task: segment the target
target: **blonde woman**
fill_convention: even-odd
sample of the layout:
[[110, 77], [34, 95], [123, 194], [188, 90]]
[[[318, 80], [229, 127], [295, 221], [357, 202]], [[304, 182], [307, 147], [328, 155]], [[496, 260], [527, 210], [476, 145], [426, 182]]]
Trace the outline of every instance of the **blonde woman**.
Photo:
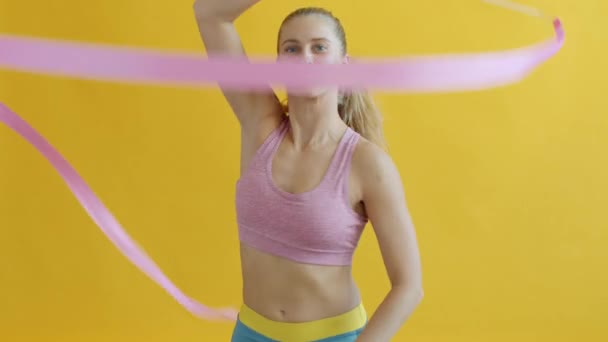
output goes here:
[[[236, 190], [236, 205], [243, 278], [243, 303], [232, 336], [232, 342], [259, 341], [276, 341], [375, 342], [390, 341], [419, 304], [423, 295], [419, 254], [414, 228], [409, 215], [399, 173], [384, 149], [381, 117], [370, 96], [362, 92], [342, 92], [334, 87], [319, 87], [306, 92], [288, 93], [286, 104], [282, 104], [269, 86], [267, 91], [247, 92], [221, 88], [241, 127], [241, 168]], [[297, 58], [309, 63], [348, 63], [346, 35], [340, 21], [325, 9], [310, 7], [295, 10], [285, 18], [279, 30], [277, 46], [278, 58]], [[246, 55], [233, 21], [260, 0], [196, 0], [194, 9], [201, 37], [209, 55]], [[392, 287], [372, 317], [368, 317], [352, 275], [352, 258], [363, 229], [369, 221], [373, 227]]]

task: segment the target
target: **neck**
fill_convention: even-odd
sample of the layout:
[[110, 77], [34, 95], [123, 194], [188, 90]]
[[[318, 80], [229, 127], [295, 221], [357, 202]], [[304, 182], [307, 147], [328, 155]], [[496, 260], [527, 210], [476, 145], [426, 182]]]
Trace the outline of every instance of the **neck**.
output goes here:
[[298, 97], [291, 97], [288, 99], [289, 107], [289, 117], [291, 128], [291, 138], [296, 149], [301, 150], [323, 146], [329, 143], [333, 143], [340, 140], [346, 128], [346, 125], [339, 116], [337, 99], [333, 96], [321, 96], [316, 98]]

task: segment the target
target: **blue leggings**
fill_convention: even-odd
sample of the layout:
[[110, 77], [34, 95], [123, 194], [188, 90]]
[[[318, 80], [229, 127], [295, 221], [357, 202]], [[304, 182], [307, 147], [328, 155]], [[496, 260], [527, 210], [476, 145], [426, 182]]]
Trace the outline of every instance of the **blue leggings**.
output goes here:
[[[288, 340], [282, 341], [272, 339], [261, 334], [243, 324], [241, 321], [237, 321], [231, 340], [231, 342], [293, 342]], [[363, 327], [354, 331], [345, 333], [338, 335], [329, 337], [314, 341], [308, 341], [311, 342], [355, 342], [357, 338], [363, 330]]]

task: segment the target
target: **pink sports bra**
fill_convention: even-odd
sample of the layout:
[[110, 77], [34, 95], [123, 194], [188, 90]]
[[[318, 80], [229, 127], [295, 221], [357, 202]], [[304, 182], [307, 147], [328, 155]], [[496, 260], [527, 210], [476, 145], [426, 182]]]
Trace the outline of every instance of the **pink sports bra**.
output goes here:
[[297, 262], [322, 265], [350, 265], [361, 235], [368, 219], [355, 212], [350, 205], [348, 193], [349, 174], [352, 155], [360, 135], [348, 127], [342, 138], [321, 183], [311, 191], [295, 194], [283, 191], [274, 184], [272, 177], [272, 160], [281, 142], [289, 130], [289, 121], [286, 117], [279, 126], [268, 136], [251, 161], [246, 171], [238, 181], [236, 187], [236, 210], [240, 242], [259, 250]]

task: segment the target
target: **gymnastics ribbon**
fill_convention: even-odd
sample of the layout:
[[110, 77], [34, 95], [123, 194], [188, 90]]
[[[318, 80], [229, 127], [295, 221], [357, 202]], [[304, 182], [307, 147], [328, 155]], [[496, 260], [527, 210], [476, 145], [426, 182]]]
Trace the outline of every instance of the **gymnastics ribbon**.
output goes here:
[[92, 219], [123, 254], [145, 273], [159, 284], [184, 307], [196, 316], [207, 319], [225, 319], [234, 320], [236, 316], [236, 310], [228, 308], [215, 310], [206, 307], [185, 295], [165, 276], [161, 270], [145, 252], [129, 237], [120, 224], [65, 158], [42, 136], [24, 120], [11, 110], [4, 104], [0, 102], [0, 121], [20, 135], [36, 148], [51, 164], [59, 173], [69, 188]]
[[[478, 90], [505, 85], [519, 81], [560, 50], [564, 42], [564, 32], [559, 19], [554, 19], [555, 38], [532, 46], [508, 51], [470, 54], [426, 56], [339, 65], [305, 64], [289, 61], [265, 61], [255, 62], [243, 59], [214, 57], [205, 59], [193, 54], [172, 54], [149, 50], [64, 42], [4, 35], [0, 35], [0, 67], [18, 71], [105, 81], [151, 84], [180, 85], [195, 85], [216, 82], [224, 87], [238, 89], [266, 90], [269, 84], [280, 84], [292, 89], [320, 86], [338, 86], [342, 88], [369, 88], [391, 90], [402, 92], [437, 92]], [[34, 146], [56, 169], [90, 217], [125, 256], [147, 275], [154, 280], [191, 313], [201, 318], [236, 320], [237, 311], [230, 308], [209, 308], [186, 295], [168, 279], [153, 261], [127, 234], [119, 223], [62, 155], [23, 119], [0, 102], [0, 120]], [[540, 15], [536, 10], [500, 0], [485, 0], [491, 3], [536, 16]]]
[[243, 57], [216, 56], [205, 58], [192, 54], [172, 54], [140, 49], [0, 35], [0, 67], [21, 71], [103, 81], [190, 86], [201, 84], [216, 83], [228, 88], [253, 90], [258, 89], [266, 90], [269, 84], [279, 84], [295, 90], [318, 86], [338, 86], [344, 89], [362, 88], [408, 92], [437, 92], [479, 90], [505, 85], [519, 81], [560, 50], [564, 41], [564, 33], [559, 19], [555, 19], [554, 26], [556, 38], [525, 48], [499, 52], [412, 57], [397, 59], [378, 59], [364, 63], [363, 58], [356, 63], [338, 64], [306, 64], [290, 59], [270, 61], [247, 59]]

